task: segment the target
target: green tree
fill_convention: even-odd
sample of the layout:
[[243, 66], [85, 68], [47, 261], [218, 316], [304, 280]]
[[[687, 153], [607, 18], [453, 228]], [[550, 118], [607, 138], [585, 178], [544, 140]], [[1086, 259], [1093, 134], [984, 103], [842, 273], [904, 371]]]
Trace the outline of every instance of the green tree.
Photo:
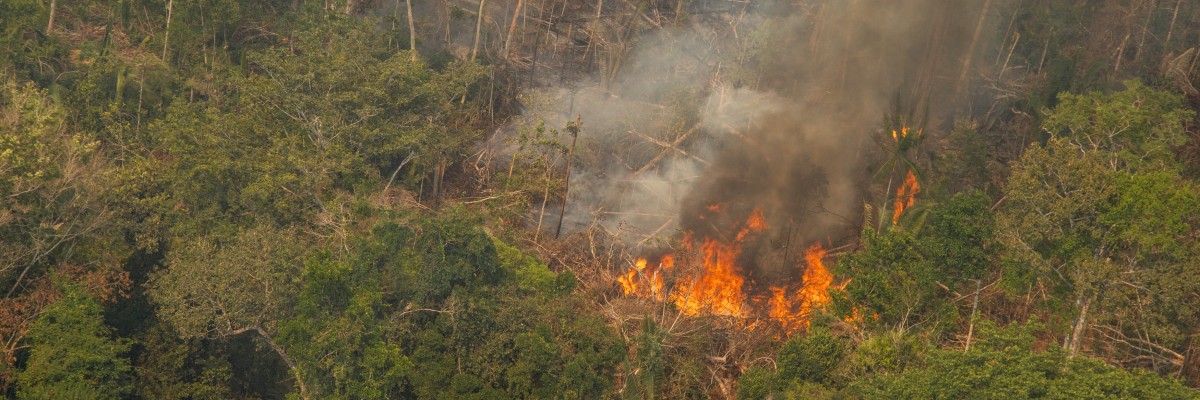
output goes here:
[[[1117, 360], [1132, 359], [1147, 352], [1133, 348], [1183, 348], [1183, 332], [1195, 331], [1194, 319], [1177, 317], [1176, 309], [1194, 310], [1196, 302], [1179, 296], [1182, 286], [1200, 283], [1184, 266], [1192, 262], [1198, 243], [1190, 233], [1198, 222], [1192, 212], [1200, 196], [1195, 186], [1179, 177], [1179, 167], [1170, 149], [1184, 138], [1181, 119], [1190, 113], [1179, 108], [1180, 100], [1175, 96], [1130, 82], [1126, 90], [1110, 94], [1093, 93], [1087, 96], [1064, 95], [1061, 104], [1047, 117], [1046, 129], [1056, 134], [1044, 144], [1031, 147], [1015, 165], [1005, 191], [1005, 202], [998, 215], [999, 237], [1005, 248], [1005, 275], [1010, 287], [1027, 287], [1037, 281], [1054, 289], [1065, 302], [1049, 304], [1064, 317], [1073, 320], [1065, 329], [1063, 345], [1072, 356], [1081, 348], [1089, 331], [1098, 330], [1118, 351], [1107, 354]], [[1152, 359], [1170, 361], [1179, 356], [1150, 350]]]
[[130, 365], [126, 355], [131, 344], [126, 340], [112, 338], [112, 330], [104, 324], [101, 305], [77, 288], [67, 284], [62, 286], [63, 298], [47, 309], [30, 328], [28, 337], [30, 352], [25, 368], [17, 376], [19, 397], [30, 399], [121, 399], [128, 398], [133, 392]]
[[303, 287], [297, 299], [297, 315], [286, 322], [280, 330], [279, 341], [287, 348], [307, 382], [311, 382], [310, 395], [317, 398], [345, 399], [400, 397], [402, 380], [411, 364], [401, 352], [401, 346], [392, 340], [381, 291], [375, 283], [382, 277], [366, 273], [362, 265], [347, 264], [334, 259], [327, 251], [307, 261], [303, 277]]
[[299, 280], [303, 265], [304, 244], [294, 232], [267, 226], [258, 226], [239, 232], [231, 238], [203, 237], [181, 244], [169, 253], [165, 268], [152, 274], [147, 286], [147, 295], [159, 308], [159, 316], [170, 323], [183, 338], [215, 338], [226, 339], [246, 333], [254, 334], [275, 352], [296, 374], [302, 397], [306, 397], [306, 387], [293, 360], [276, 339], [280, 323], [295, 313], [295, 302], [300, 290]]
[[1148, 87], [1136, 81], [1125, 81], [1125, 89], [1106, 94], [1094, 92], [1084, 95], [1065, 93], [1059, 95], [1059, 103], [1046, 119], [1043, 126], [1045, 130], [1070, 142], [1074, 147], [1083, 152], [1101, 151], [1114, 169], [1135, 172], [1178, 167], [1172, 148], [1181, 144], [1186, 140], [1183, 122], [1195, 113], [1183, 107], [1183, 98], [1173, 93]]
[[910, 232], [897, 230], [881, 232], [868, 229], [862, 233], [863, 248], [838, 260], [836, 273], [853, 279], [842, 292], [835, 293], [835, 308], [839, 314], [849, 316], [853, 307], [860, 315], [873, 316], [863, 320], [869, 324], [893, 328], [903, 331], [915, 325], [928, 323], [932, 320], [942, 318], [944, 313], [953, 312], [939, 295], [937, 283], [942, 277], [932, 263], [921, 251], [921, 241]]
[[19, 293], [27, 278], [44, 275], [54, 264], [76, 264], [98, 269], [109, 268], [127, 252], [114, 225], [114, 209], [105, 187], [111, 170], [107, 160], [87, 134], [70, 130], [61, 108], [31, 84], [18, 84], [5, 79], [0, 85], [0, 286], [5, 298]]
[[791, 382], [802, 381], [824, 384], [829, 383], [833, 372], [842, 361], [846, 352], [845, 345], [841, 340], [833, 336], [827, 328], [817, 327], [810, 331], [804, 336], [791, 339], [781, 348], [777, 357], [778, 377], [785, 386]]

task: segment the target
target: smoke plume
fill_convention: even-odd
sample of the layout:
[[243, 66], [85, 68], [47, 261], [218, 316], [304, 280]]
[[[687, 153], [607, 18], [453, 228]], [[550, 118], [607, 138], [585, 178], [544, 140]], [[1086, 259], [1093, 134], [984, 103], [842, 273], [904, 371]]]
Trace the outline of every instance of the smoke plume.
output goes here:
[[932, 131], [947, 119], [959, 70], [980, 13], [978, 6], [953, 5], [943, 0], [871, 0], [752, 4], [746, 12], [696, 18], [686, 27], [657, 29], [639, 38], [610, 79], [579, 80], [534, 91], [531, 96], [547, 100], [527, 110], [526, 115], [560, 127], [578, 114], [583, 122], [572, 180], [565, 230], [577, 230], [598, 224], [631, 245], [653, 248], [657, 238], [672, 238], [682, 230], [714, 238], [732, 234], [753, 210], [761, 207], [772, 229], [752, 246], [751, 273], [761, 280], [786, 279], [802, 248], [813, 242], [840, 241], [861, 229], [863, 202], [879, 202], [882, 194], [869, 191], [881, 155], [880, 138], [885, 138], [885, 116], [897, 116]]

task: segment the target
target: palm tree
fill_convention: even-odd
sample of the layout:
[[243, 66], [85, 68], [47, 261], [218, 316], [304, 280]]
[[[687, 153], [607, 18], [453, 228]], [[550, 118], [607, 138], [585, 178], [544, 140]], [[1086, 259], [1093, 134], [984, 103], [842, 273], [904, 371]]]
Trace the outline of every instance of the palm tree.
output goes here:
[[[887, 177], [884, 201], [875, 209], [879, 211], [876, 220], [878, 230], [897, 225], [903, 212], [902, 210], [914, 205], [913, 198], [920, 190], [921, 184], [924, 180], [922, 171], [910, 157], [913, 150], [919, 147], [924, 138], [923, 129], [909, 125], [909, 119], [897, 112], [885, 117], [885, 127], [881, 135], [875, 136], [875, 141], [887, 155], [887, 158], [874, 174], [872, 180], [878, 182]], [[898, 207], [889, 207], [889, 203], [895, 203]], [[894, 186], [899, 188], [892, 197]], [[887, 225], [886, 221], [891, 221], [892, 225]], [[901, 182], [897, 187], [897, 180]]]

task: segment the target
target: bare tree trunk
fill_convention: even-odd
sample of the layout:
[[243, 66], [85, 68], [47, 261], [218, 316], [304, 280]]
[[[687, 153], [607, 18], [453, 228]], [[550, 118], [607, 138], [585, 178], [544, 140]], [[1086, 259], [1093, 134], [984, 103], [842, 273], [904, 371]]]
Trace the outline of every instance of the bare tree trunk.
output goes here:
[[445, 158], [439, 160], [435, 167], [433, 181], [432, 196], [433, 208], [437, 209], [440, 205], [440, 199], [442, 188], [445, 165]]
[[569, 196], [569, 188], [571, 172], [571, 167], [573, 159], [573, 155], [580, 129], [580, 117], [577, 116], [574, 126], [569, 128], [573, 137], [571, 145], [568, 154], [566, 164], [564, 192], [564, 199], [559, 218], [555, 237], [557, 238], [561, 235], [561, 231], [566, 208], [567, 208]]
[[1177, 0], [1177, 3], [1174, 9], [1169, 27], [1168, 33], [1164, 41], [1164, 45], [1169, 45], [1173, 34], [1173, 30], [1175, 25], [1179, 10], [1182, 0]]
[[1134, 57], [1134, 61], [1140, 60], [1143, 49], [1144, 49], [1146, 37], [1149, 30], [1149, 25], [1153, 16], [1154, 12], [1157, 8], [1157, 0], [1151, 0], [1149, 9], [1147, 13], [1145, 21], [1142, 27], [1142, 31], [1139, 40], [1139, 44]]
[[966, 86], [966, 83], [977, 45], [979, 39], [990, 8], [991, 0], [985, 0], [982, 10], [978, 19], [977, 24], [965, 57], [957, 86], [955, 92], [956, 96], [962, 93]]
[[164, 63], [167, 63], [167, 59], [170, 27], [172, 18], [173, 4], [173, 0], [169, 0], [167, 6], [166, 26], [164, 33], [164, 42], [163, 46], [162, 59]]
[[1039, 64], [1037, 69], [1037, 73], [1040, 74], [1043, 68], [1044, 64], [1048, 51], [1049, 38], [1047, 38], [1044, 44], [1044, 48], [1040, 58]]
[[1007, 43], [1008, 38], [1012, 32], [1016, 17], [1020, 14], [1020, 10], [1018, 6], [1018, 9], [1014, 10], [1013, 14], [1007, 27], [1003, 42], [999, 48], [999, 51], [995, 60], [992, 65], [999, 64], [1000, 58], [1005, 54], [1003, 48]]
[[415, 38], [416, 38], [414, 21], [411, 3], [412, 0], [405, 0], [405, 3], [407, 11], [407, 19], [410, 38], [409, 39], [411, 58], [410, 56], [410, 61], [415, 62], [417, 61], [417, 50], [415, 46]]
[[538, 224], [535, 230], [535, 234], [534, 241], [537, 242], [541, 232], [544, 219], [544, 215], [545, 209], [548, 199], [549, 185], [544, 188], [543, 200], [539, 214]]
[[507, 58], [515, 28], [517, 24], [518, 17], [522, 15], [524, 0], [518, 0], [507, 34], [505, 38], [505, 42], [502, 51], [502, 58]]
[[1020, 32], [1016, 32], [1015, 35], [1014, 41], [1011, 46], [1007, 56], [1001, 70], [998, 75], [996, 80], [1001, 81], [1004, 74], [1011, 59], [1012, 54], [1019, 42], [1021, 37]]
[[969, 351], [973, 335], [973, 331], [976, 313], [979, 301], [980, 285], [980, 280], [976, 280], [976, 290], [974, 295], [974, 299], [970, 318], [971, 318], [965, 345], [964, 352]]
[[1118, 49], [1115, 60], [1114, 72], [1118, 72], [1120, 69], [1121, 63], [1126, 46], [1129, 39], [1132, 33], [1127, 33], [1124, 37]]
[[1072, 331], [1068, 339], [1066, 349], [1068, 352], [1068, 358], [1072, 358], [1077, 354], [1087, 322], [1088, 313], [1092, 300], [1089, 298], [1083, 299], [1079, 314], [1075, 321]]
[[477, 18], [472, 49], [470, 57], [470, 61], [474, 61], [476, 59], [477, 55], [481, 32], [482, 22], [486, 0], [480, 0], [477, 14]]
[[443, 0], [444, 12], [446, 17], [445, 20], [445, 33], [443, 39], [443, 47], [448, 50], [450, 49], [451, 40], [452, 18], [453, 13], [452, 10], [451, 5], [449, 0]]
[[45, 32], [47, 36], [51, 34], [53, 28], [56, 12], [56, 6], [57, 0], [52, 0], [50, 5], [49, 18], [48, 24]]

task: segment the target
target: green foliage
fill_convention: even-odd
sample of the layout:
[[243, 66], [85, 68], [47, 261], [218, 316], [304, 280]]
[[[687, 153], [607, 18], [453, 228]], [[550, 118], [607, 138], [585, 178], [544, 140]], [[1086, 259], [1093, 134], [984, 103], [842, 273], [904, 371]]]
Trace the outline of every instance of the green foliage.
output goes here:
[[41, 81], [52, 79], [54, 75], [46, 67], [59, 66], [57, 59], [66, 49], [55, 38], [46, 36], [45, 32], [49, 8], [48, 3], [35, 0], [11, 0], [0, 3], [0, 15], [3, 19], [0, 29], [0, 76], [16, 72], [19, 77]]
[[943, 183], [949, 187], [953, 193], [968, 189], [985, 189], [990, 182], [990, 172], [988, 168], [988, 162], [991, 156], [991, 150], [986, 139], [976, 123], [967, 120], [956, 120], [953, 128], [946, 138], [947, 144], [945, 149], [940, 154], [938, 169], [943, 177]]
[[837, 311], [843, 315], [850, 315], [851, 304], [863, 315], [873, 315], [878, 314], [878, 318], [870, 318], [867, 323], [904, 328], [934, 318], [941, 318], [946, 304], [938, 299], [937, 284], [942, 277], [930, 261], [921, 253], [920, 242], [908, 232], [898, 230], [883, 232], [878, 232], [868, 229], [863, 232], [863, 249], [838, 260], [836, 273], [854, 280], [841, 293], [835, 293]]
[[843, 382], [857, 380], [876, 375], [886, 375], [899, 373], [907, 369], [923, 365], [928, 353], [934, 346], [921, 336], [906, 334], [894, 331], [869, 336], [861, 342], [847, 355], [847, 359], [840, 378]]
[[421, 303], [439, 302], [447, 298], [456, 289], [461, 288], [470, 291], [498, 283], [506, 274], [500, 263], [493, 240], [478, 226], [476, 221], [460, 210], [453, 210], [427, 221], [422, 227], [414, 245], [419, 253], [419, 272], [413, 281], [414, 299]]
[[651, 318], [645, 317], [642, 321], [641, 331], [634, 341], [636, 348], [636, 357], [632, 368], [633, 374], [629, 377], [626, 391], [629, 398], [652, 399], [660, 392], [659, 379], [663, 377], [665, 365], [665, 355], [664, 342], [667, 337], [667, 332], [658, 327]]
[[[1042, 146], [1032, 146], [1015, 166], [1005, 191], [1006, 202], [998, 214], [999, 236], [1005, 248], [1005, 278], [1011, 288], [1027, 287], [1036, 280], [1049, 285], [1061, 295], [1051, 299], [1051, 306], [1067, 317], [1104, 327], [1117, 336], [1138, 335], [1156, 343], [1183, 346], [1182, 335], [1196, 321], [1178, 318], [1176, 308], [1195, 309], [1197, 303], [1174, 295], [1183, 286], [1197, 284], [1195, 274], [1182, 273], [1198, 246], [1192, 232], [1198, 224], [1192, 212], [1200, 198], [1195, 185], [1182, 179], [1171, 149], [1184, 137], [1180, 119], [1191, 113], [1180, 109], [1180, 101], [1176, 96], [1129, 82], [1126, 90], [1110, 94], [1067, 95], [1046, 121], [1046, 129], [1059, 134]], [[1113, 353], [1139, 352], [1117, 346]], [[1078, 336], [1068, 346], [1078, 349]]]
[[776, 387], [774, 377], [774, 372], [766, 368], [759, 366], [755, 366], [743, 372], [740, 376], [738, 381], [737, 398], [742, 399], [764, 399], [774, 391]]
[[1045, 120], [1044, 127], [1047, 131], [1065, 136], [1083, 151], [1099, 150], [1111, 153], [1114, 158], [1123, 162], [1119, 168], [1138, 171], [1176, 166], [1171, 148], [1183, 143], [1186, 138], [1182, 123], [1195, 113], [1182, 108], [1183, 99], [1176, 94], [1147, 87], [1136, 81], [1126, 81], [1126, 89], [1108, 94], [1098, 93], [1079, 95], [1064, 93], [1059, 96], [1059, 103]]
[[214, 342], [195, 339], [178, 339], [178, 333], [171, 329], [169, 325], [159, 323], [154, 325], [143, 336], [139, 337], [137, 356], [135, 362], [136, 377], [135, 382], [136, 392], [141, 398], [166, 399], [226, 399], [232, 396], [230, 382], [232, 373], [230, 364], [224, 357], [223, 353]]
[[810, 331], [807, 335], [789, 340], [780, 350], [777, 357], [777, 377], [783, 385], [787, 385], [791, 382], [802, 381], [822, 384], [829, 383], [835, 368], [841, 363], [846, 351], [844, 342], [834, 336], [826, 329], [818, 328]]
[[249, 53], [250, 72], [234, 75], [221, 83], [238, 89], [220, 100], [172, 105], [164, 119], [150, 125], [151, 146], [161, 147], [161, 157], [140, 160], [142, 173], [131, 177], [128, 190], [137, 193], [143, 212], [172, 225], [176, 234], [195, 235], [214, 223], [239, 224], [246, 216], [282, 225], [310, 221], [315, 214], [328, 212], [327, 202], [341, 192], [368, 195], [389, 183], [395, 173], [397, 186], [418, 187], [427, 169], [445, 159], [458, 157], [479, 133], [458, 122], [474, 105], [455, 102], [486, 75], [480, 65], [459, 63], [434, 71], [419, 61], [411, 61], [406, 52], [388, 52], [368, 21], [334, 18], [297, 33], [293, 45]]
[[123, 399], [129, 397], [133, 390], [130, 366], [126, 354], [129, 350], [129, 341], [121, 339], [113, 339], [111, 329], [104, 324], [101, 306], [78, 288], [68, 285], [63, 285], [63, 298], [47, 309], [30, 328], [28, 338], [30, 345], [30, 354], [25, 367], [17, 376], [19, 397], [29, 399]]
[[250, 61], [260, 72], [238, 82], [242, 89], [243, 103], [253, 114], [270, 116], [296, 134], [294, 139], [301, 139], [324, 159], [364, 164], [333, 167], [344, 173], [361, 168], [373, 167], [388, 172], [409, 154], [416, 154], [417, 163], [430, 167], [442, 157], [457, 157], [479, 134], [454, 127], [451, 118], [467, 108], [452, 100], [464, 96], [471, 86], [486, 76], [486, 71], [477, 64], [454, 62], [440, 70], [430, 69], [420, 62], [411, 61], [407, 52], [390, 52], [366, 21], [334, 18], [298, 33], [294, 48], [278, 48], [248, 55]]
[[509, 245], [498, 239], [493, 238], [493, 242], [497, 250], [497, 254], [503, 267], [514, 273], [518, 287], [528, 293], [544, 293], [553, 295], [570, 292], [573, 286], [561, 287], [559, 275], [551, 271], [545, 263], [532, 256], [524, 254], [518, 249]]
[[19, 84], [5, 78], [0, 84], [0, 288], [7, 293], [18, 288], [18, 280], [44, 274], [48, 266], [57, 262], [100, 268], [110, 268], [126, 250], [114, 225], [112, 204], [106, 187], [111, 167], [88, 134], [71, 131], [61, 108], [31, 84]]
[[992, 244], [995, 233], [995, 217], [990, 209], [991, 198], [979, 191], [969, 191], [954, 195], [947, 201], [939, 203], [932, 208], [921, 233], [921, 242], [922, 252], [929, 258], [933, 265], [947, 280], [943, 282], [948, 285], [964, 279], [980, 279], [988, 271], [993, 259]]
[[165, 268], [152, 274], [147, 286], [147, 295], [159, 308], [159, 315], [176, 329], [182, 337], [225, 337], [254, 329], [273, 329], [278, 322], [292, 313], [298, 291], [304, 245], [293, 232], [268, 226], [259, 226], [238, 232], [234, 237], [200, 237], [174, 248], [167, 259]]
[[984, 329], [981, 333], [981, 342], [969, 351], [941, 350], [931, 353], [926, 367], [910, 369], [898, 375], [878, 375], [851, 385], [850, 392], [865, 399], [920, 398], [972, 398], [993, 399], [1032, 398], [1065, 399], [1091, 398], [1132, 399], [1191, 399], [1196, 393], [1175, 382], [1141, 371], [1132, 372], [1106, 365], [1097, 360], [1082, 358], [1068, 358], [1065, 353], [1055, 348], [1040, 352], [1031, 350], [1033, 342], [1032, 329], [1017, 326], [1002, 330]]
[[474, 215], [463, 209], [449, 209], [433, 217], [413, 214], [386, 215], [343, 256], [327, 252], [308, 260], [297, 305], [298, 315], [284, 324], [279, 338], [304, 374], [313, 395], [325, 398], [415, 397], [420, 398], [597, 398], [611, 392], [611, 375], [623, 357], [623, 345], [600, 317], [589, 312], [572, 290], [574, 276], [550, 271], [545, 264], [484, 232]]
[[355, 268], [332, 258], [328, 252], [308, 260], [303, 276], [303, 288], [298, 297], [298, 315], [285, 323], [279, 336], [280, 341], [294, 358], [307, 382], [312, 382], [309, 393], [320, 398], [345, 399], [397, 397], [400, 392], [400, 380], [412, 365], [402, 353], [400, 346], [390, 339], [384, 304], [378, 288], [374, 283], [378, 277], [367, 274], [361, 267]]

